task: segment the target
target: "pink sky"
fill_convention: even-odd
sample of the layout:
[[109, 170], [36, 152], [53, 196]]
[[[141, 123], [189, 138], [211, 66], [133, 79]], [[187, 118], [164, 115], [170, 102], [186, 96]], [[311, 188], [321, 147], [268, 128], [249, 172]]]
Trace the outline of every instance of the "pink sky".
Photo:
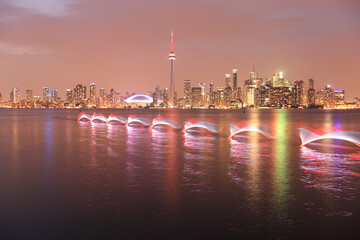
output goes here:
[[196, 1], [154, 0], [131, 1], [111, 0], [0, 0], [0, 92], [6, 101], [13, 86], [20, 87], [23, 99], [27, 88], [33, 89], [35, 95], [40, 95], [43, 86], [59, 90], [60, 96], [64, 96], [65, 89], [72, 88], [79, 83], [89, 85], [92, 81], [100, 88], [113, 88], [122, 93], [129, 92], [145, 93], [158, 85], [162, 88], [169, 87], [169, 72], [170, 30], [173, 26], [175, 33], [175, 52], [177, 56], [175, 67], [176, 91], [182, 96], [184, 79], [190, 79], [193, 84], [214, 82], [216, 86], [224, 86], [224, 73], [230, 73], [232, 68], [239, 68], [239, 84], [241, 88], [254, 64], [261, 78], [270, 77], [275, 71], [283, 71], [286, 78], [292, 81], [314, 77], [316, 88], [322, 88], [326, 84], [330, 84], [337, 89], [345, 89], [348, 101], [360, 94], [360, 0], [306, 0], [298, 1], [278, 0], [274, 1], [264, 0], [259, 1], [247, 0], [201, 0]]

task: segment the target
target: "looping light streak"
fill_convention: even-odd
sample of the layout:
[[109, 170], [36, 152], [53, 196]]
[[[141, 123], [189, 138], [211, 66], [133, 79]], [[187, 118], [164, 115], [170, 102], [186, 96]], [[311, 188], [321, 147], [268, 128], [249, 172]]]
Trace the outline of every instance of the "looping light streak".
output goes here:
[[190, 121], [186, 121], [184, 124], [184, 132], [185, 132], [192, 129], [204, 129], [212, 133], [218, 133], [219, 131], [219, 130], [215, 124], [207, 122], [201, 122], [191, 123]]
[[177, 122], [173, 120], [162, 119], [162, 120], [157, 119], [153, 119], [152, 126], [153, 128], [157, 126], [168, 126], [172, 128], [177, 130], [181, 129], [181, 125]]
[[94, 123], [98, 122], [103, 123], [107, 123], [107, 118], [103, 115], [98, 113], [94, 113], [92, 117], [91, 122], [96, 122]]
[[80, 113], [78, 117], [78, 121], [91, 121], [92, 120], [92, 116], [88, 114], [84, 113]]
[[112, 114], [108, 116], [107, 122], [108, 124], [112, 123], [116, 123], [121, 125], [125, 125], [127, 123], [127, 119], [120, 116], [117, 116], [113, 114]]
[[233, 124], [229, 124], [230, 134], [230, 138], [238, 134], [246, 132], [257, 132], [261, 134], [270, 139], [271, 139], [275, 138], [271, 135], [270, 131], [270, 128], [266, 126], [260, 125], [248, 125], [243, 127], [239, 127], [238, 125]]
[[151, 122], [144, 118], [141, 118], [129, 116], [128, 119], [128, 120], [127, 124], [130, 125], [137, 125], [139, 124], [143, 126], [144, 127], [149, 127], [151, 126]]
[[302, 146], [303, 146], [312, 142], [313, 142], [324, 139], [335, 139], [347, 141], [352, 143], [360, 147], [360, 132], [359, 132], [337, 131], [324, 134], [325, 135], [319, 135], [307, 129], [303, 128], [298, 128], [300, 137], [302, 142]]

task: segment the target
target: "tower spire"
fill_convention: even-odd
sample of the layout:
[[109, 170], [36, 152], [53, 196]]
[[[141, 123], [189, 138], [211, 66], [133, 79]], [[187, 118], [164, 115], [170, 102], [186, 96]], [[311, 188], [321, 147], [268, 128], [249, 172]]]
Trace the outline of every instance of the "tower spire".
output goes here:
[[169, 105], [172, 107], [174, 107], [175, 87], [174, 76], [174, 67], [176, 56], [174, 52], [173, 46], [174, 42], [174, 37], [173, 39], [174, 32], [173, 34], [173, 29], [171, 29], [171, 51], [169, 55], [170, 65], [170, 92], [169, 97], [170, 97], [169, 101]]
[[174, 39], [173, 35], [174, 37], [173, 30], [172, 28], [171, 30], [171, 53], [174, 53], [174, 49], [173, 48], [174, 42], [173, 37]]

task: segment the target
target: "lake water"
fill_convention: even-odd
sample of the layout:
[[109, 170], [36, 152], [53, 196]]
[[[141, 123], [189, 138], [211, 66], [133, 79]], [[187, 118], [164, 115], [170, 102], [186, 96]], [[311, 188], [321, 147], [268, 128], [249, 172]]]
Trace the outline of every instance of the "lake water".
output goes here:
[[[360, 131], [360, 110], [249, 110], [244, 111], [226, 110], [96, 110], [106, 116], [114, 112], [125, 117], [132, 115], [150, 120], [157, 117], [175, 120], [182, 124], [188, 120], [213, 122], [221, 131], [217, 134], [194, 132], [185, 133], [166, 129], [159, 129], [90, 123], [78, 123], [79, 110], [0, 109], [0, 239], [147, 239], [154, 237], [161, 239], [315, 239], [345, 239], [358, 238], [360, 230], [360, 147], [340, 140], [323, 140], [301, 147], [298, 127], [306, 126], [323, 132], [340, 131]], [[257, 124], [269, 127], [274, 138], [270, 139], [256, 132], [252, 132], [229, 138], [229, 124], [238, 122], [242, 125]], [[95, 110], [86, 111], [91, 115]]]

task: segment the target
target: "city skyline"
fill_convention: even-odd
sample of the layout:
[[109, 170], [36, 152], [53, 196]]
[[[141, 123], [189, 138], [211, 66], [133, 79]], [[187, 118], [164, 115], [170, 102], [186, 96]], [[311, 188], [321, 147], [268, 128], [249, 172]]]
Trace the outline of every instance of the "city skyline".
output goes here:
[[[31, 0], [8, 1], [2, 0], [0, 4], [0, 25], [3, 29], [0, 41], [0, 75], [3, 80], [0, 91], [5, 99], [14, 86], [20, 87], [22, 91], [32, 88], [35, 94], [45, 86], [59, 90], [60, 97], [64, 98], [64, 90], [80, 83], [88, 85], [93, 82], [106, 89], [114, 88], [121, 92], [126, 91], [144, 93], [158, 85], [169, 88], [168, 45], [168, 31], [173, 27], [177, 35], [177, 55], [175, 79], [176, 93], [181, 93], [182, 80], [189, 79], [195, 82], [213, 83], [217, 86], [223, 85], [223, 73], [231, 73], [231, 69], [238, 69], [238, 84], [241, 88], [244, 80], [248, 78], [249, 69], [255, 65], [263, 79], [271, 77], [274, 72], [281, 71], [285, 72], [288, 79], [293, 81], [314, 78], [319, 86], [330, 84], [336, 89], [345, 89], [349, 100], [358, 96], [360, 85], [357, 80], [360, 74], [358, 54], [360, 49], [356, 43], [360, 40], [360, 32], [357, 26], [360, 21], [358, 13], [360, 6], [357, 1], [313, 1], [298, 3], [290, 3], [283, 1], [253, 3], [249, 1], [225, 1], [225, 4], [215, 1], [201, 7], [201, 1], [190, 3], [171, 3], [156, 1], [151, 5], [127, 2], [105, 1], [101, 6], [95, 1], [67, 1], [49, 0], [47, 4], [41, 1]], [[191, 15], [191, 19], [186, 19], [187, 11], [199, 13]], [[141, 21], [135, 17], [142, 15]], [[148, 24], [145, 19], [151, 19]]]

